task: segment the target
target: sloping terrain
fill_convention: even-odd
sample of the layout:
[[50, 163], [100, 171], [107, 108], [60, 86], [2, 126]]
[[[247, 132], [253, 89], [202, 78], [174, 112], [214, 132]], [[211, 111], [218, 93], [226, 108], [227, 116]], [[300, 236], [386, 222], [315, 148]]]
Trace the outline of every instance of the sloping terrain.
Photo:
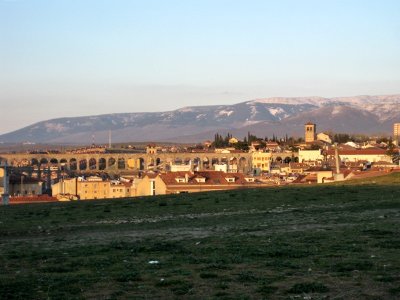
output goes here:
[[400, 238], [398, 229], [400, 224], [400, 202], [397, 196], [400, 184], [400, 173], [382, 177], [334, 185], [274, 188], [152, 197], [148, 198], [23, 205], [0, 207], [0, 299], [174, 299], [179, 298], [202, 299], [395, 299], [400, 298]]
[[261, 136], [276, 134], [302, 135], [304, 123], [310, 121], [317, 123], [319, 131], [330, 130], [338, 132], [359, 133], [391, 133], [393, 122], [400, 122], [400, 95], [391, 95], [387, 96], [363, 96], [343, 98], [323, 98], [319, 97], [291, 98], [275, 98], [259, 99], [231, 105], [187, 107], [173, 111], [156, 113], [128, 113], [56, 119], [40, 122], [7, 134], [0, 135], [0, 142], [7, 142], [12, 143], [19, 142], [52, 143], [84, 143], [92, 140], [94, 134], [96, 143], [104, 143], [108, 141], [108, 134], [111, 129], [114, 142], [139, 141], [200, 141], [211, 138], [217, 132], [230, 132], [240, 137], [250, 131]]

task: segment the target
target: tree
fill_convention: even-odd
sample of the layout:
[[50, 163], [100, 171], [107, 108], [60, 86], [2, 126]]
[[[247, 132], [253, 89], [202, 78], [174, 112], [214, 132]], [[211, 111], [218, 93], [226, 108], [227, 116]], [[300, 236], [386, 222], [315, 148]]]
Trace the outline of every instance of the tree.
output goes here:
[[390, 137], [388, 141], [388, 146], [386, 152], [386, 154], [392, 158], [393, 159], [398, 153], [398, 151], [396, 151], [396, 147], [393, 143], [393, 141], [391, 137]]
[[249, 150], [249, 146], [247, 142], [243, 141], [239, 141], [239, 142], [233, 145], [235, 149], [244, 151], [248, 151]]

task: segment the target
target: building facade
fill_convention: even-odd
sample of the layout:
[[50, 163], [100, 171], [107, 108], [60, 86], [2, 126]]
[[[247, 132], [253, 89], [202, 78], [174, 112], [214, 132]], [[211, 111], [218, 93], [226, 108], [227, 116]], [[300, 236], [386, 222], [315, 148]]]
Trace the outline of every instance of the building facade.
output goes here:
[[76, 178], [66, 179], [52, 185], [52, 195], [59, 198], [65, 198], [85, 200], [100, 199], [109, 199], [135, 196], [135, 190], [133, 187], [132, 183], [125, 183], [117, 181], [110, 181], [108, 180], [104, 181], [98, 177], [90, 177], [84, 180], [80, 178]]
[[198, 192], [247, 188], [260, 186], [260, 183], [255, 181], [255, 179], [251, 176], [247, 176], [241, 173], [226, 173], [218, 171], [203, 171], [199, 172], [173, 172], [154, 175], [152, 174], [147, 175], [142, 179], [135, 182], [136, 196], [145, 196], [171, 194], [187, 193]]
[[264, 172], [270, 172], [271, 162], [272, 158], [272, 154], [269, 152], [264, 152], [259, 151], [255, 152], [252, 152], [252, 159], [253, 169], [259, 169]]

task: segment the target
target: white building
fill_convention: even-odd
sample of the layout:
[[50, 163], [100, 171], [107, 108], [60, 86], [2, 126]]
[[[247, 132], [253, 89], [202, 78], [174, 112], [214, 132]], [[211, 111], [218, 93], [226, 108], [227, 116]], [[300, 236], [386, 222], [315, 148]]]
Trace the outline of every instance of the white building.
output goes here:
[[299, 150], [299, 162], [315, 161], [324, 159], [320, 149], [317, 150]]

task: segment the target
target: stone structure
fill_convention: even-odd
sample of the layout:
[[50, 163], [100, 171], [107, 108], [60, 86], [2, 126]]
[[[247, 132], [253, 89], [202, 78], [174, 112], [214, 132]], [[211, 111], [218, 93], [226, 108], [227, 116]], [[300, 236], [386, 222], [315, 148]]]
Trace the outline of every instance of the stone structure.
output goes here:
[[307, 143], [311, 143], [315, 141], [316, 139], [316, 124], [309, 122], [305, 124], [305, 142]]
[[102, 171], [119, 174], [128, 171], [143, 171], [157, 169], [168, 171], [171, 164], [183, 164], [187, 165], [191, 164], [193, 169], [202, 170], [212, 170], [214, 164], [218, 164], [225, 163], [229, 165], [236, 165], [239, 172], [247, 173], [251, 171], [251, 153], [223, 153], [203, 152], [201, 153], [109, 153], [87, 154], [71, 154], [67, 153], [57, 154], [0, 154], [0, 159], [7, 162], [9, 166], [16, 167], [29, 167], [38, 172], [48, 169], [56, 170], [58, 169], [62, 170], [79, 172]]
[[397, 146], [398, 144], [399, 146], [400, 138], [400, 123], [394, 123], [393, 128], [393, 140]]

